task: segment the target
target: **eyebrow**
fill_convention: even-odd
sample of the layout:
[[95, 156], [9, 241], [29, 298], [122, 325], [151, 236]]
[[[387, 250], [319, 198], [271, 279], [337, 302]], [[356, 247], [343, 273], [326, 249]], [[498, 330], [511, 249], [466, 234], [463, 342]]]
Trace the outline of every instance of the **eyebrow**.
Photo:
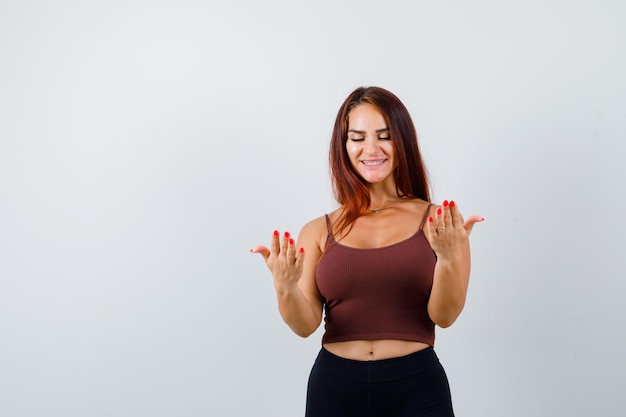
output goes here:
[[[352, 132], [353, 133], [362, 134], [366, 134], [366, 132], [364, 131], [357, 130], [353, 129], [349, 129], [348, 132], [348, 133]], [[379, 129], [378, 129], [374, 132], [377, 133], [381, 133], [389, 131], [389, 128], [387, 127]]]

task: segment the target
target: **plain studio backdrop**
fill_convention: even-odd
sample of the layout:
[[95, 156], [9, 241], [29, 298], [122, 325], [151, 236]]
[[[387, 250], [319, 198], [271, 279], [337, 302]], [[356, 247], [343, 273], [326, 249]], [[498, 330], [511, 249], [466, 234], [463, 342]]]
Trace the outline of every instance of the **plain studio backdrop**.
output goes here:
[[358, 85], [379, 85], [397, 94], [413, 115], [437, 202], [454, 198], [465, 215], [478, 214], [487, 218], [472, 233], [473, 268], [466, 310], [451, 329], [438, 329], [436, 348], [448, 374], [458, 417], [618, 416], [626, 414], [626, 304], [624, 154], [626, 107], [626, 7], [623, 1], [316, 1], [6, 1], [0, 4], [0, 416], [126, 417], [189, 416], [293, 417], [303, 415], [307, 379], [324, 329], [304, 340], [292, 333], [278, 315], [271, 277], [260, 256], [248, 253], [251, 246], [268, 243], [273, 229], [297, 234], [302, 224], [335, 208], [328, 175], [327, 150], [334, 117], [343, 99]]

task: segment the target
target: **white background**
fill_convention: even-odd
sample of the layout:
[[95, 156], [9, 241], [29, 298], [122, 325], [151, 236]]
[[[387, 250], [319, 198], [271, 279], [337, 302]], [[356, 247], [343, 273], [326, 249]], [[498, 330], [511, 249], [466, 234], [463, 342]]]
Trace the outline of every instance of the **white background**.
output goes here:
[[467, 307], [453, 328], [438, 331], [437, 351], [448, 373], [458, 417], [618, 416], [626, 414], [626, 305], [624, 151], [626, 108], [626, 7], [622, 0], [440, 1], [107, 1], [5, 1], [0, 2], [0, 416], [128, 417], [149, 416], [226, 416], [287, 417], [303, 415], [307, 375], [320, 345], [321, 331], [304, 340], [291, 333], [278, 316], [271, 278], [260, 256], [248, 253], [251, 246], [267, 243], [273, 229], [296, 233], [305, 222], [335, 208], [328, 177], [327, 148], [335, 114], [346, 95], [359, 85], [379, 85], [396, 93], [411, 111], [432, 178], [435, 200], [455, 199], [464, 213], [485, 216], [472, 235], [473, 271]]

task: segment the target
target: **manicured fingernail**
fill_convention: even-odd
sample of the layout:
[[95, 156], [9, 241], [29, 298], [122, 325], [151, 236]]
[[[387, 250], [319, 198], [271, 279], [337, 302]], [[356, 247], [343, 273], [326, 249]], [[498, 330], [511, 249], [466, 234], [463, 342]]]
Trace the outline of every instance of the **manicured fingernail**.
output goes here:
[[447, 207], [449, 204], [447, 200], [444, 200], [443, 205], [445, 207]]
[[294, 244], [294, 241], [291, 237], [289, 240], [289, 244], [292, 245]]
[[438, 215], [442, 214], [442, 209], [440, 208], [437, 209], [437, 213]]
[[433, 219], [430, 215], [428, 219], [429, 223], [432, 223], [433, 221]]
[[287, 230], [284, 234], [284, 235], [286, 238], [290, 237], [290, 234]]
[[274, 236], [278, 236], [279, 234], [279, 233], [276, 229], [273, 233]]
[[299, 249], [300, 253], [304, 253], [304, 248], [302, 247]]
[[481, 221], [481, 222], [485, 220], [482, 216], [479, 221]]
[[450, 201], [449, 205], [450, 207], [454, 207], [456, 205], [454, 201]]

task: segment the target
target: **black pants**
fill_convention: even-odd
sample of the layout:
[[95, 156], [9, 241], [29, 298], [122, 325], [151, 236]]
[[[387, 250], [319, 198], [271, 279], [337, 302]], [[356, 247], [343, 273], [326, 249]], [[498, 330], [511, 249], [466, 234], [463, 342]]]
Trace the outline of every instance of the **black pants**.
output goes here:
[[357, 361], [339, 357], [322, 348], [314, 364], [309, 378], [306, 409], [306, 417], [428, 417], [454, 417], [448, 381], [444, 370], [432, 347], [403, 357], [373, 361]]

